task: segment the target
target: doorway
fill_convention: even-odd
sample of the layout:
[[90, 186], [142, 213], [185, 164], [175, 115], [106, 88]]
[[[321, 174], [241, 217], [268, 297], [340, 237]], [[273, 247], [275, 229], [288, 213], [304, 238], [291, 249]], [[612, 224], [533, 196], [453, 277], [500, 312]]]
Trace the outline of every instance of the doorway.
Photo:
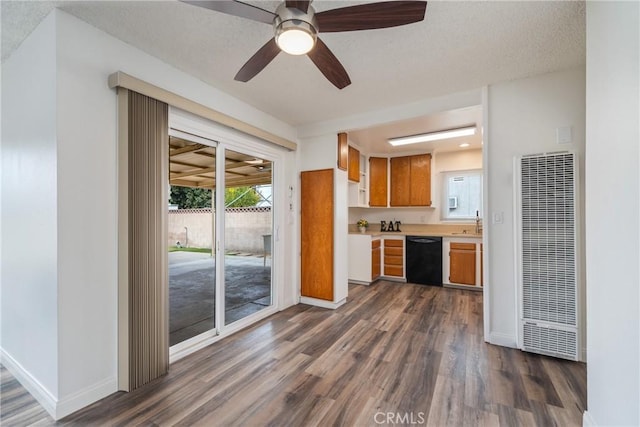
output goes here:
[[241, 328], [275, 312], [275, 296], [273, 284], [273, 262], [277, 255], [274, 250], [274, 199], [275, 195], [273, 174], [278, 158], [252, 149], [251, 144], [238, 146], [232, 141], [202, 136], [176, 127], [171, 127], [169, 145], [169, 181], [170, 195], [168, 208], [169, 308], [170, 353], [174, 360], [200, 348], [221, 336]]

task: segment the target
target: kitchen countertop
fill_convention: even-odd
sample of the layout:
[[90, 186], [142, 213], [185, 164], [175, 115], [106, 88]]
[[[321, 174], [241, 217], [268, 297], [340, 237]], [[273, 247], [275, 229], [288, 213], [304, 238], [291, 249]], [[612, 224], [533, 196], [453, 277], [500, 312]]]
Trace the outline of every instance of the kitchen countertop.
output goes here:
[[482, 238], [482, 234], [466, 233], [438, 232], [411, 232], [413, 231], [405, 232], [406, 231], [393, 232], [368, 231], [364, 233], [360, 233], [359, 231], [350, 231], [349, 234], [354, 235], [366, 235], [374, 237], [382, 237], [405, 236], [431, 236], [435, 237], [476, 238]]
[[475, 234], [475, 224], [458, 225], [440, 224], [401, 224], [401, 232], [381, 232], [379, 229], [379, 224], [374, 224], [369, 226], [365, 233], [360, 233], [355, 225], [349, 225], [349, 234], [362, 235], [366, 235], [374, 237], [411, 236], [426, 236], [443, 237], [466, 238], [482, 238], [482, 233]]

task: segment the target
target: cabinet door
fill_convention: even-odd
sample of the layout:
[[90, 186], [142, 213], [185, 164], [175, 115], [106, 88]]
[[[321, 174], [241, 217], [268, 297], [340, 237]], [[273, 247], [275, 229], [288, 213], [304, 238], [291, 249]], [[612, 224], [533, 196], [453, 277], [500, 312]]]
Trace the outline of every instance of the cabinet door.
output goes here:
[[410, 185], [411, 175], [411, 158], [406, 156], [404, 157], [396, 157], [390, 159], [390, 206], [409, 206], [411, 189]]
[[334, 223], [334, 172], [332, 168], [326, 170], [301, 172], [301, 294], [304, 296], [333, 301], [333, 245]]
[[370, 157], [369, 179], [370, 183], [369, 196], [369, 205], [377, 207], [387, 207], [387, 158], [378, 158]]
[[371, 256], [372, 258], [371, 267], [372, 265], [371, 278], [372, 281], [378, 278], [381, 274], [381, 255], [380, 240], [373, 240], [372, 243], [372, 251]]
[[358, 150], [353, 147], [349, 146], [348, 149], [348, 180], [355, 182], [360, 182], [360, 154], [359, 150]]
[[474, 285], [476, 284], [476, 262], [475, 243], [452, 243], [450, 245], [450, 264], [449, 281], [452, 283]]
[[337, 133], [338, 145], [338, 158], [337, 165], [339, 169], [343, 170], [347, 170], [348, 162], [348, 139], [346, 133]]
[[431, 154], [426, 154], [422, 155], [410, 156], [410, 195], [409, 206], [431, 206], [431, 184], [430, 180], [431, 172], [430, 168], [431, 158]]

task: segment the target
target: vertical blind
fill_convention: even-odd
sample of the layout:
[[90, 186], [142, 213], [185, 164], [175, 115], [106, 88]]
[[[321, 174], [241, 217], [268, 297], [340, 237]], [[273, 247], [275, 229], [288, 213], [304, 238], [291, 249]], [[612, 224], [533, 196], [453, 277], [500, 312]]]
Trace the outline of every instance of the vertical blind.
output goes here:
[[168, 105], [152, 98], [130, 91], [128, 105], [128, 246], [129, 284], [128, 289], [129, 305], [129, 390], [133, 390], [168, 372], [169, 361], [168, 328], [168, 257], [165, 247], [167, 240], [167, 220], [166, 215], [168, 172]]

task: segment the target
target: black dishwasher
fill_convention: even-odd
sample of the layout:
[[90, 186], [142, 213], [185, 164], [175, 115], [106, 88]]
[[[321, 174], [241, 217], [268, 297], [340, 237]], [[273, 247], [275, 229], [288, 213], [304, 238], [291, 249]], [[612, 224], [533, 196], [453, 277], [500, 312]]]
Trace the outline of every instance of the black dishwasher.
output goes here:
[[442, 286], [442, 237], [415, 236], [406, 236], [406, 274], [407, 282], [427, 285]]

